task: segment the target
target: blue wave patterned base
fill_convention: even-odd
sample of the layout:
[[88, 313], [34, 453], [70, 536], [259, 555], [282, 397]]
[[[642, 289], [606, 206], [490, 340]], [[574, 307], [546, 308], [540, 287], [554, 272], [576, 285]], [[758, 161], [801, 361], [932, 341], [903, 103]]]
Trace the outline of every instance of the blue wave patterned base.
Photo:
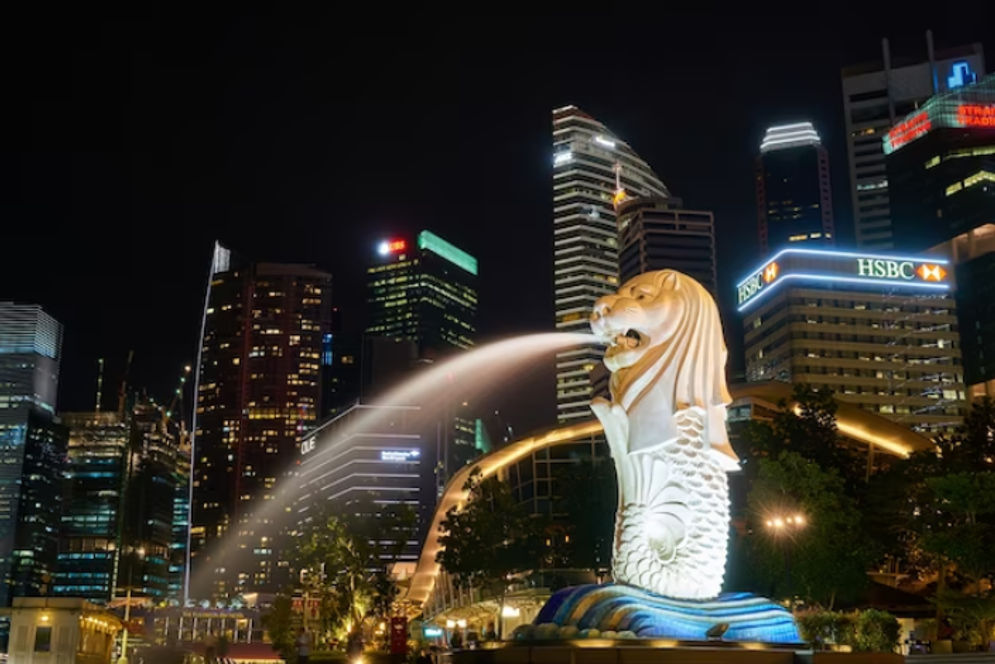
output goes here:
[[791, 612], [767, 599], [746, 593], [726, 593], [713, 600], [699, 601], [670, 599], [631, 586], [616, 584], [590, 584], [563, 589], [555, 593], [540, 611], [534, 622], [536, 627], [551, 623], [583, 634], [585, 629], [601, 632], [630, 633], [640, 638], [670, 638], [692, 640], [707, 640], [706, 632], [717, 624], [726, 623], [730, 626], [721, 637], [725, 641], [743, 641], [779, 644], [798, 644], [801, 640]]

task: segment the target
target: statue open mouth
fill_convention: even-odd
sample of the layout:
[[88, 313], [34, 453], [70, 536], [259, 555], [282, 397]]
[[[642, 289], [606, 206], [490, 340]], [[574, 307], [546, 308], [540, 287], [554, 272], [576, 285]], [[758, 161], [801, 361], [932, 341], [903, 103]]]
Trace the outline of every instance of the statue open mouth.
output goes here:
[[616, 355], [641, 348], [646, 345], [647, 337], [634, 329], [630, 328], [622, 332], [605, 335], [607, 337], [608, 345], [605, 356], [610, 358]]

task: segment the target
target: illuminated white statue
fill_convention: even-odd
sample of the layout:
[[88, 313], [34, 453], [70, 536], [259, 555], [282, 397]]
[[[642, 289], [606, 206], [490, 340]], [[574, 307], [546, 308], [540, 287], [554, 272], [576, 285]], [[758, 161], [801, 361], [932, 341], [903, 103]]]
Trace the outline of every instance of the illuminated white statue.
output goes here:
[[624, 284], [616, 294], [599, 298], [590, 321], [594, 333], [609, 344], [603, 361], [611, 372], [611, 402], [597, 397], [591, 407], [602, 423], [618, 474], [619, 500], [614, 540], [613, 573], [616, 581], [672, 598], [709, 599], [720, 594], [726, 558], [729, 517], [727, 472], [738, 469], [738, 460], [729, 443], [725, 426], [726, 406], [730, 401], [724, 373], [727, 354], [716, 304], [710, 294], [695, 280], [677, 271], [664, 270], [640, 275]]

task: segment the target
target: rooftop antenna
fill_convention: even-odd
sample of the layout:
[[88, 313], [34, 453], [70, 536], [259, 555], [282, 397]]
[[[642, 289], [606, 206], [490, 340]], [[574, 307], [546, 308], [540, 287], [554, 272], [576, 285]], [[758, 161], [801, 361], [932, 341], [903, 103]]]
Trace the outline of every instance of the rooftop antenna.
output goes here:
[[98, 369], [97, 384], [95, 400], [95, 412], [99, 413], [101, 409], [104, 362], [104, 358], [98, 358]]
[[617, 210], [622, 201], [623, 201], [628, 197], [621, 183], [621, 174], [622, 166], [620, 162], [616, 161], [614, 168], [616, 179], [616, 189], [613, 198], [613, 204], [616, 210]]

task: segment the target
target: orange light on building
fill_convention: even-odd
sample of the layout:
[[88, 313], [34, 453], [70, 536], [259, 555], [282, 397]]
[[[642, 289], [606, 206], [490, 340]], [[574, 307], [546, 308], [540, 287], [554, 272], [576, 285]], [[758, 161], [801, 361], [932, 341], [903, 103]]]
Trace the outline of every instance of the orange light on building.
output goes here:
[[933, 264], [922, 264], [917, 268], [916, 272], [923, 281], [928, 281], [939, 282], [944, 280], [947, 275], [946, 271], [942, 266]]
[[772, 262], [764, 268], [763, 277], [764, 282], [768, 284], [775, 280], [777, 277], [779, 272], [779, 268], [777, 262]]

